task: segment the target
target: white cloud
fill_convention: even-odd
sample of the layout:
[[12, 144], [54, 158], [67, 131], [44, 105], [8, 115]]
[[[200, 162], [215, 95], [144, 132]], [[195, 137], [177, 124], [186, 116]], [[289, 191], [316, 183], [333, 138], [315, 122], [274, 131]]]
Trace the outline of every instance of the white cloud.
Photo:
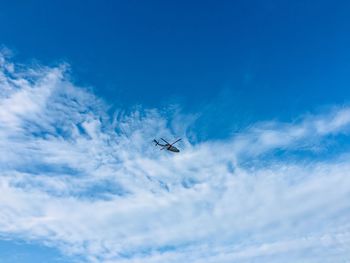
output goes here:
[[[228, 140], [191, 145], [186, 136], [191, 117], [174, 114], [178, 122], [174, 123], [156, 110], [140, 110], [128, 115], [118, 113], [112, 121], [106, 113], [108, 107], [88, 91], [73, 85], [65, 75], [63, 68], [41, 68], [16, 71], [16, 65], [1, 67], [0, 126], [0, 235], [6, 237], [33, 240], [57, 247], [67, 254], [78, 255], [91, 262], [309, 262], [338, 262], [350, 260], [350, 227], [349, 223], [350, 167], [347, 155], [307, 163], [301, 160], [282, 160], [272, 156], [267, 160], [262, 156], [276, 149], [295, 150], [302, 145], [307, 150], [327, 139], [329, 135], [346, 134], [350, 124], [350, 110], [345, 107], [336, 109], [327, 114], [307, 117], [296, 123], [259, 123]], [[151, 140], [157, 136], [175, 137], [172, 131], [181, 132], [183, 137], [182, 152], [177, 155], [159, 151], [152, 146]], [[1, 64], [12, 64], [1, 58]], [[246, 165], [248, 159], [255, 161]]]

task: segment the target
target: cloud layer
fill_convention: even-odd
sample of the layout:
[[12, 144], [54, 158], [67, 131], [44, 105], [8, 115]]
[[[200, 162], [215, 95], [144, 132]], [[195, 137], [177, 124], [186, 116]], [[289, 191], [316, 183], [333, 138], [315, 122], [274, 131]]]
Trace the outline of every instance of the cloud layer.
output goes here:
[[[350, 124], [350, 107], [333, 108], [329, 113], [305, 116], [292, 123], [269, 122], [252, 124], [249, 128], [229, 139], [191, 144], [188, 137], [196, 131], [191, 128], [191, 117], [167, 112], [140, 109], [128, 114], [118, 111], [110, 118], [108, 105], [87, 90], [76, 86], [68, 79], [66, 65], [54, 67], [15, 65], [1, 55], [0, 87], [0, 235], [5, 238], [18, 238], [57, 247], [65, 254], [80, 257], [82, 261], [97, 262], [216, 262], [350, 262], [350, 164], [345, 145], [332, 151], [333, 142], [348, 136]], [[183, 137], [180, 155], [161, 152], [150, 143], [154, 137], [173, 138], [177, 135]]]

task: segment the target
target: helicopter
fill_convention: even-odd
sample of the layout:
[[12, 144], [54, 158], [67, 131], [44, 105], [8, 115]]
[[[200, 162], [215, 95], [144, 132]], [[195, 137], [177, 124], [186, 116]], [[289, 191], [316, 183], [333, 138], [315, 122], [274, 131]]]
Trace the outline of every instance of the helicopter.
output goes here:
[[166, 143], [164, 144], [159, 143], [155, 138], [153, 141], [154, 142], [156, 146], [160, 146], [163, 147], [159, 150], [167, 149], [166, 150], [174, 152], [180, 152], [180, 150], [174, 146], [173, 145], [179, 141], [181, 140], [181, 138], [172, 143], [171, 144], [166, 141], [165, 139], [161, 138], [161, 139]]

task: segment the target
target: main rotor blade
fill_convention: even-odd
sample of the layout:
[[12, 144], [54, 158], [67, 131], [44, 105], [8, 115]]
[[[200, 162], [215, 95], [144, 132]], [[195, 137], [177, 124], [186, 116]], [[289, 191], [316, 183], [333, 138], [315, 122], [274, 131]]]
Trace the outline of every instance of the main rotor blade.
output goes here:
[[169, 144], [167, 141], [162, 138], [161, 138], [165, 143]]
[[175, 144], [176, 143], [181, 140], [181, 138], [177, 140], [171, 144], [171, 146]]

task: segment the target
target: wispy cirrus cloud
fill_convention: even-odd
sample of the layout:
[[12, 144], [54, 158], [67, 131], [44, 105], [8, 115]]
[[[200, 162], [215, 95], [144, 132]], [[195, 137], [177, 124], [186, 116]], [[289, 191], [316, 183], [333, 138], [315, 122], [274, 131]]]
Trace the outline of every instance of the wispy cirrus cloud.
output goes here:
[[[191, 126], [188, 117], [175, 114], [171, 115], [155, 110], [137, 110], [129, 114], [116, 113], [112, 119], [107, 113], [109, 106], [90, 92], [73, 84], [65, 72], [65, 67], [23, 67], [19, 70], [7, 59], [1, 56], [0, 87], [0, 191], [0, 232], [3, 237], [37, 241], [60, 249], [64, 254], [81, 256], [81, 260], [93, 262], [334, 262], [350, 260], [350, 204], [350, 167], [347, 152], [335, 153], [332, 160], [281, 159], [273, 155], [266, 159], [265, 155], [276, 150], [294, 151], [302, 146], [305, 151], [313, 151], [315, 146], [321, 146], [331, 136], [348, 135], [350, 124], [350, 109], [346, 107], [336, 108], [325, 114], [304, 117], [293, 123], [258, 123], [229, 139], [191, 144], [187, 137]], [[175, 137], [175, 133], [183, 137], [182, 152], [177, 155], [160, 152], [151, 145], [151, 140], [158, 136]]]

